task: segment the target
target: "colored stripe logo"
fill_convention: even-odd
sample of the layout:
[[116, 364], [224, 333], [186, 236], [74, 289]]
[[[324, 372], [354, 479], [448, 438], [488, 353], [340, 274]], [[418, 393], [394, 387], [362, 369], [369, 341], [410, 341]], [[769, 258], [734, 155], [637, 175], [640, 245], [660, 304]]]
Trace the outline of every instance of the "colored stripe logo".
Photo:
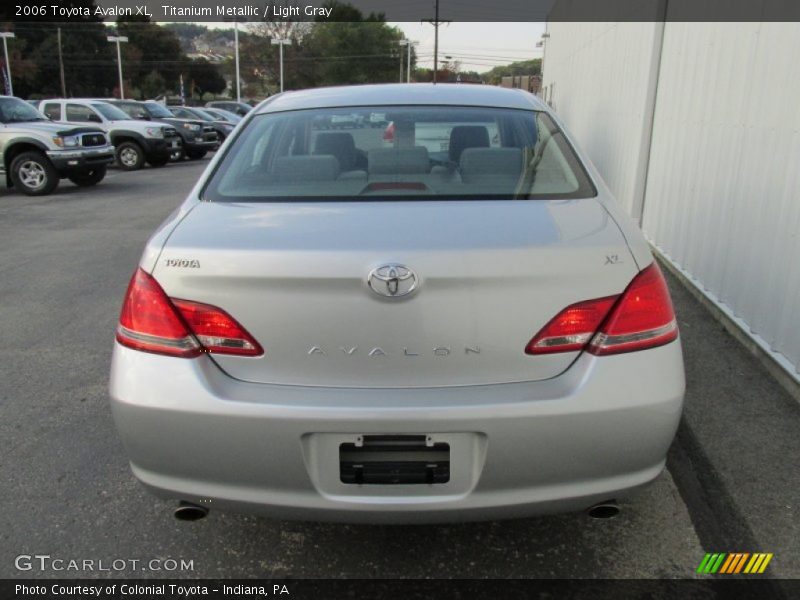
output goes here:
[[773, 553], [706, 553], [696, 572], [700, 574], [759, 574], [764, 573], [767, 566], [773, 557]]

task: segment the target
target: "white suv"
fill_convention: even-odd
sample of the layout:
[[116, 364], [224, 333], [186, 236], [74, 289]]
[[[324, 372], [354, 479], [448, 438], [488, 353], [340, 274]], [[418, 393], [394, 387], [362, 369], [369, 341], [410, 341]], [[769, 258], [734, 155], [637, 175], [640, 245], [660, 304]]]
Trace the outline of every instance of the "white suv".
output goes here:
[[181, 139], [174, 128], [168, 125], [145, 122], [134, 120], [117, 107], [105, 101], [88, 99], [50, 99], [39, 102], [39, 110], [52, 120], [71, 123], [90, 124], [101, 128], [106, 132], [115, 148], [116, 159], [119, 167], [125, 170], [137, 170], [143, 167], [145, 162], [156, 167], [165, 165], [171, 158], [181, 153]]

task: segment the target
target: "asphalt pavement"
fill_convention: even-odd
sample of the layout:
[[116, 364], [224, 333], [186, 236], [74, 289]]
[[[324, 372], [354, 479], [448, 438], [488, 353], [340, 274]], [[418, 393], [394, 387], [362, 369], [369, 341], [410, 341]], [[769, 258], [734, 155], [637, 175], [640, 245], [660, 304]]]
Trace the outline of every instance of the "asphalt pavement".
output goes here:
[[[799, 495], [800, 407], [681, 285], [670, 279], [685, 348], [688, 384], [685, 418], [663, 475], [640, 495], [624, 502], [618, 518], [596, 521], [581, 513], [510, 521], [432, 526], [360, 526], [282, 521], [217, 511], [197, 523], [178, 522], [172, 516], [174, 504], [153, 498], [134, 480], [112, 422], [107, 396], [110, 355], [121, 298], [148, 235], [181, 201], [208, 162], [204, 160], [131, 173], [114, 171], [95, 189], [80, 189], [65, 181], [51, 197], [29, 198], [10, 190], [0, 190], [0, 470], [0, 577], [562, 577], [692, 577], [705, 552], [774, 552], [767, 575], [800, 577]], [[18, 555], [46, 555], [66, 561], [94, 560], [94, 571], [20, 570], [14, 565]], [[191, 570], [141, 570], [151, 559], [192, 561]], [[106, 566], [122, 558], [125, 567], [98, 572], [99, 560]]]

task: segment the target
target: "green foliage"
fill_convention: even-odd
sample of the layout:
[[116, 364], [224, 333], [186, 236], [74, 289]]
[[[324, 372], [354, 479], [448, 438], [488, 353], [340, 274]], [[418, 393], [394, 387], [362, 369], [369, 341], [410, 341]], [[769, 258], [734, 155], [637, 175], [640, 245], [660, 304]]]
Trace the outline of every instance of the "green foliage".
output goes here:
[[508, 65], [500, 66], [494, 68], [482, 74], [483, 79], [488, 83], [495, 85], [499, 84], [504, 76], [527, 75], [541, 75], [541, 59], [537, 58], [531, 60], [514, 62]]
[[138, 90], [139, 95], [146, 98], [154, 98], [164, 93], [164, 90], [168, 88], [162, 75], [156, 70], [152, 70], [144, 76], [141, 80], [140, 86]]
[[315, 74], [316, 85], [356, 84], [395, 81], [399, 75], [400, 48], [397, 42], [404, 37], [400, 31], [380, 21], [363, 21], [359, 22], [337, 22], [317, 23], [304, 41], [305, 51], [315, 58]]
[[[371, 13], [367, 16], [351, 5], [335, 1], [326, 4], [334, 10], [335, 20], [259, 22], [240, 27], [240, 67], [243, 97], [264, 97], [279, 90], [279, 50], [269, 42], [274, 37], [291, 38], [293, 44], [284, 48], [285, 88], [289, 90], [332, 85], [396, 82], [399, 75], [402, 31], [386, 23], [384, 15]], [[67, 96], [111, 96], [117, 86], [116, 47], [105, 38], [112, 31], [95, 17], [58, 23], [14, 23], [17, 38], [9, 44], [16, 93], [24, 96], [61, 96], [56, 28], [61, 26]], [[220, 94], [236, 79], [233, 57], [219, 64], [202, 59], [190, 60], [186, 55], [198, 37], [218, 52], [225, 54], [230, 51], [224, 40], [233, 39], [233, 29], [211, 30], [197, 23], [154, 24], [144, 17], [121, 17], [117, 23], [117, 32], [130, 38], [122, 47], [126, 94], [147, 98], [178, 92], [181, 73], [187, 94]], [[540, 74], [541, 60], [535, 59], [497, 67], [485, 73], [457, 72], [457, 65], [443, 66], [438, 75], [438, 81], [455, 81], [459, 75], [464, 82], [500, 83], [502, 76]], [[431, 81], [431, 69], [414, 69], [412, 80]], [[70, 4], [92, 6], [96, 0], [68, 0]], [[412, 66], [417, 62], [412, 53]]]
[[[47, 97], [61, 96], [61, 89], [58, 56], [58, 29], [61, 28], [66, 90], [68, 95], [76, 96], [109, 94], [115, 85], [116, 73], [113, 49], [106, 39], [107, 31], [103, 23], [94, 17], [82, 18], [75, 17], [66, 22], [35, 20], [14, 23], [13, 28], [16, 38], [8, 42], [15, 94], [22, 97], [28, 97], [34, 94]], [[70, 2], [74, 6], [93, 6], [92, 0], [81, 2]]]
[[200, 59], [192, 60], [188, 68], [188, 76], [190, 88], [193, 88], [193, 94], [201, 95], [205, 93], [211, 93], [216, 94], [225, 90], [226, 86], [226, 82], [224, 78], [216, 67], [204, 59]]
[[129, 42], [123, 45], [123, 55], [125, 59], [125, 78], [130, 80], [134, 86], [139, 87], [143, 78], [153, 70], [157, 70], [171, 90], [177, 89], [180, 74], [185, 65], [186, 58], [182, 51], [179, 40], [174, 32], [150, 22], [148, 17], [120, 17], [117, 23], [117, 29], [120, 35], [128, 36]]

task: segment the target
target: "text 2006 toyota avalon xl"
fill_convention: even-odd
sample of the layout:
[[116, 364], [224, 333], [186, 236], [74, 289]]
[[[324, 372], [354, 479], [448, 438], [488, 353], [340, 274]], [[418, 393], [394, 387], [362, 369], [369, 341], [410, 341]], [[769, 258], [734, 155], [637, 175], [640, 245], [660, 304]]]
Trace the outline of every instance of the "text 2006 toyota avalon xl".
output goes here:
[[681, 414], [685, 375], [676, 321], [665, 282], [641, 233], [626, 218], [595, 171], [549, 108], [527, 92], [490, 87], [411, 84], [320, 89], [276, 95], [252, 111], [214, 159], [179, 210], [152, 235], [127, 290], [118, 325], [110, 385], [113, 413], [136, 477], [157, 495], [182, 501], [177, 516], [196, 519], [212, 508], [252, 510], [277, 517], [349, 521], [408, 522], [484, 519], [588, 508], [620, 497], [658, 477]]

